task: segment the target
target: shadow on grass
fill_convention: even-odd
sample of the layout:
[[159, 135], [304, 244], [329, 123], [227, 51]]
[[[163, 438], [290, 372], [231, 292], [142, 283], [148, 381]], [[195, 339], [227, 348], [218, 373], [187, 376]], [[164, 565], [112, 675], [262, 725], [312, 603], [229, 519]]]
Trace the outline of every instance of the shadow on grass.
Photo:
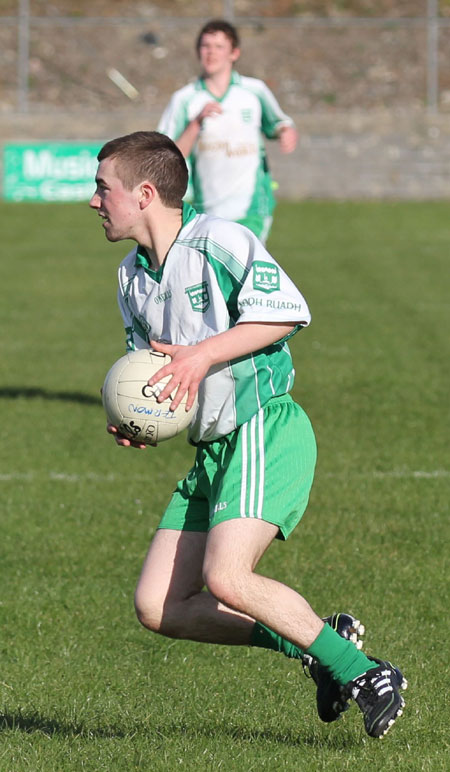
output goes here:
[[31, 734], [35, 732], [39, 732], [48, 736], [81, 737], [88, 739], [92, 737], [117, 738], [125, 738], [128, 734], [126, 731], [112, 727], [97, 727], [91, 730], [84, 723], [76, 723], [64, 722], [53, 718], [41, 716], [37, 713], [24, 714], [20, 711], [16, 713], [0, 714], [0, 733], [8, 730], [19, 731]]
[[[307, 746], [321, 748], [325, 747], [336, 750], [350, 750], [360, 745], [360, 740], [349, 733], [336, 734], [325, 736], [322, 733], [313, 731], [307, 732], [289, 730], [285, 732], [271, 729], [249, 730], [242, 728], [229, 728], [223, 727], [222, 734], [227, 736], [236, 741], [252, 743], [267, 743], [294, 748], [298, 748]], [[207, 734], [210, 736], [215, 735], [219, 732], [216, 729]]]
[[178, 735], [193, 739], [203, 736], [209, 739], [221, 736], [240, 743], [259, 744], [269, 744], [299, 748], [305, 746], [338, 750], [350, 750], [361, 744], [359, 738], [350, 732], [334, 733], [324, 737], [320, 731], [307, 733], [277, 730], [270, 728], [252, 729], [241, 726], [216, 725], [212, 726], [187, 724], [186, 722], [159, 725], [152, 722], [143, 722], [134, 724], [127, 729], [116, 726], [100, 726], [89, 728], [88, 724], [81, 722], [65, 722], [54, 718], [42, 716], [37, 713], [24, 714], [20, 710], [16, 713], [0, 714], [0, 733], [8, 730], [24, 732], [28, 734], [39, 732], [48, 736], [77, 737], [88, 740], [94, 738], [126, 739], [141, 734], [148, 739], [153, 735], [158, 742], [170, 741]]
[[75, 402], [88, 405], [102, 405], [101, 398], [78, 392], [70, 392], [50, 391], [46, 389], [38, 387], [4, 387], [0, 389], [0, 399], [13, 399], [17, 398], [36, 399], [42, 399], [50, 401], [60, 401]]

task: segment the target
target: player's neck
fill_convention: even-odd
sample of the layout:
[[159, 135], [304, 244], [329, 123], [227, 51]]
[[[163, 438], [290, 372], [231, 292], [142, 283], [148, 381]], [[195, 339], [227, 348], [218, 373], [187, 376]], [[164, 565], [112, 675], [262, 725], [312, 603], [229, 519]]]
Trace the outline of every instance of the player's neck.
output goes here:
[[215, 73], [212, 75], [204, 75], [203, 78], [209, 92], [214, 96], [220, 98], [226, 93], [230, 85], [232, 73], [232, 68], [227, 68], [226, 70]]
[[162, 206], [156, 218], [152, 219], [148, 224], [145, 235], [139, 242], [146, 250], [153, 269], [158, 270], [162, 265], [182, 226], [182, 211], [179, 209], [169, 209]]

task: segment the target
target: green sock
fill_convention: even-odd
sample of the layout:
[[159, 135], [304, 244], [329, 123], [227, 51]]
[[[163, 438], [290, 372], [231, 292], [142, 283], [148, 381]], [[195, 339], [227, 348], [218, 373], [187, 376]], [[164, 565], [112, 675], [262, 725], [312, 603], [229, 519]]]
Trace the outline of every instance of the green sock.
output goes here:
[[260, 647], [273, 650], [277, 652], [281, 652], [290, 658], [302, 659], [304, 653], [296, 646], [287, 640], [277, 634], [269, 628], [256, 621], [252, 631], [250, 646]]
[[305, 652], [318, 660], [321, 666], [327, 669], [335, 680], [344, 685], [377, 665], [371, 660], [350, 641], [342, 637], [326, 623], [323, 629], [310, 647]]

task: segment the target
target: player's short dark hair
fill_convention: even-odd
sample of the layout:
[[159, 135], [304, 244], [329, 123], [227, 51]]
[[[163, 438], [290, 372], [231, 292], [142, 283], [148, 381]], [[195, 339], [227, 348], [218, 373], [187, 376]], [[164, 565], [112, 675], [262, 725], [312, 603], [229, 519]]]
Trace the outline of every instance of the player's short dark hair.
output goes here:
[[239, 48], [240, 44], [239, 35], [236, 28], [233, 25], [226, 21], [221, 19], [213, 19], [205, 24], [199, 32], [196, 43], [196, 51], [199, 52], [200, 47], [203, 35], [206, 34], [213, 34], [221, 31], [230, 41], [233, 49]]
[[166, 206], [172, 208], [178, 208], [182, 206], [182, 200], [187, 188], [188, 178], [188, 172], [185, 160], [182, 153], [173, 141], [165, 135], [155, 131], [138, 131], [109, 141], [102, 147], [97, 157], [99, 162], [110, 157], [116, 159], [116, 172], [126, 190], [131, 190], [140, 183], [147, 180], [155, 185], [162, 203]]

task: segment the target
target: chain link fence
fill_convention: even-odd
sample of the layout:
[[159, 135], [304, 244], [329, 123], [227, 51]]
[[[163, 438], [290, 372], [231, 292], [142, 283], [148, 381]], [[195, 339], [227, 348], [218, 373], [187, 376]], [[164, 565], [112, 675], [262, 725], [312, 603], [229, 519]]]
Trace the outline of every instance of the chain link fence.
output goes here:
[[264, 79], [274, 91], [285, 109], [293, 114], [358, 110], [424, 108], [432, 112], [450, 112], [450, 0], [333, 0], [294, 2], [287, 0], [207, 0], [175, 0], [130, 3], [119, 0], [82, 0], [76, 3], [65, 0], [1, 0], [0, 5], [0, 113], [26, 114], [59, 112], [112, 113], [130, 109], [158, 116], [171, 93], [197, 74], [198, 68], [194, 50], [195, 36], [206, 19], [223, 16], [238, 26], [242, 40], [242, 53], [238, 68], [241, 72]]

